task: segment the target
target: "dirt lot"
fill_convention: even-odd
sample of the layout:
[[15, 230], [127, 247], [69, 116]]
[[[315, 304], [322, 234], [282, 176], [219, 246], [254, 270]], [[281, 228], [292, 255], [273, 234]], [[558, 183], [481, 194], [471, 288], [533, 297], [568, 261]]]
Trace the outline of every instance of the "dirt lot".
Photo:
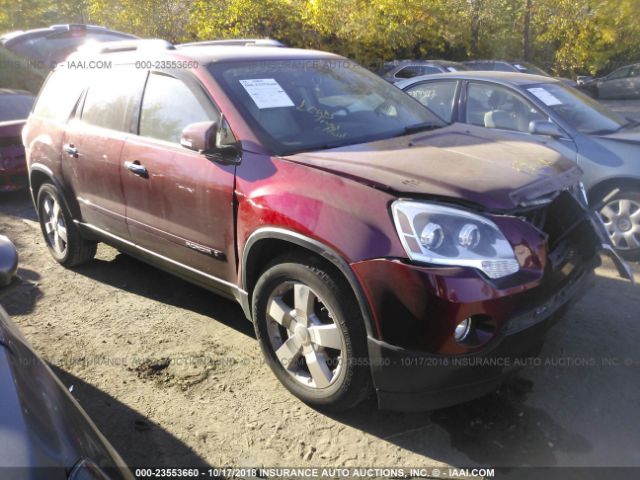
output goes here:
[[[96, 260], [72, 272], [53, 262], [44, 245], [30, 200], [25, 193], [0, 197], [0, 232], [12, 238], [20, 251], [20, 280], [13, 288], [0, 294], [0, 301], [35, 347], [50, 363], [75, 396], [129, 464], [137, 466], [398, 466], [558, 466], [640, 466], [640, 432], [637, 421], [640, 404], [639, 287], [619, 280], [610, 266], [599, 268], [597, 286], [549, 334], [540, 365], [524, 369], [518, 379], [485, 398], [443, 410], [418, 414], [379, 412], [371, 401], [351, 413], [329, 416], [308, 408], [282, 388], [263, 362], [250, 325], [238, 306], [101, 245]], [[640, 266], [632, 266], [640, 281]]]

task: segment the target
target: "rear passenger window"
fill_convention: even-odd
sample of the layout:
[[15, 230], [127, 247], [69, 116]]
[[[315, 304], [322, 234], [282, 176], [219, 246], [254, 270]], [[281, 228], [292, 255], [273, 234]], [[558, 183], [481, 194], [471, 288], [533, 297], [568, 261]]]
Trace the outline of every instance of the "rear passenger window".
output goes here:
[[188, 124], [216, 120], [219, 116], [210, 104], [205, 103], [204, 99], [199, 99], [183, 81], [163, 74], [154, 73], [149, 76], [143, 98], [140, 122], [140, 135], [158, 139], [173, 143], [179, 143], [182, 131]]
[[126, 123], [128, 111], [137, 100], [138, 85], [140, 85], [142, 71], [135, 71], [131, 69], [118, 69], [98, 72], [92, 78], [85, 99], [81, 118], [85, 123], [113, 130], [128, 131]]

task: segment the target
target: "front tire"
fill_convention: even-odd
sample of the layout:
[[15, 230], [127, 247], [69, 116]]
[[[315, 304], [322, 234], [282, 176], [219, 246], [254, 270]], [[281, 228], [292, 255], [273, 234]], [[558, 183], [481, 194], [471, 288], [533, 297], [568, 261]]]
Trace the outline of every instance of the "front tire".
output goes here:
[[621, 256], [628, 260], [636, 261], [640, 260], [640, 190], [632, 189], [623, 189], [607, 200], [605, 204], [599, 210], [600, 214], [614, 246]]
[[320, 263], [289, 257], [275, 260], [260, 277], [253, 292], [253, 311], [255, 330], [267, 363], [283, 385], [292, 393], [306, 403], [314, 407], [334, 411], [346, 410], [360, 403], [371, 391], [371, 383], [366, 344], [366, 333], [362, 316], [348, 285], [341, 277]]
[[97, 244], [83, 239], [72, 217], [65, 204], [61, 199], [61, 194], [53, 184], [45, 183], [39, 188], [37, 200], [39, 221], [45, 241], [50, 253], [56, 261], [66, 267], [72, 267], [87, 262], [95, 256], [97, 249]]

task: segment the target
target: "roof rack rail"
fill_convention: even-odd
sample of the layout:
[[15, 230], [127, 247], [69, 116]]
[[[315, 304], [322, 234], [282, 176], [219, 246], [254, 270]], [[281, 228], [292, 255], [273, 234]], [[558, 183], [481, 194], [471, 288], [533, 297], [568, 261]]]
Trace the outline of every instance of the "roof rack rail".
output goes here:
[[171, 50], [176, 49], [174, 45], [167, 41], [162, 39], [142, 39], [140, 40], [127, 40], [107, 42], [97, 43], [88, 43], [78, 48], [76, 53], [89, 54], [97, 54], [123, 52], [129, 51], [152, 50]]

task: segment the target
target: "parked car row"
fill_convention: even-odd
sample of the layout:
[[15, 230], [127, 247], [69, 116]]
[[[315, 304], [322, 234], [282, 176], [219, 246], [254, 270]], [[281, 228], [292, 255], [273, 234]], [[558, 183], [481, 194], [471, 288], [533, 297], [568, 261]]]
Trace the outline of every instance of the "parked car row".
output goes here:
[[459, 62], [439, 60], [401, 60], [384, 63], [382, 68], [379, 72], [379, 75], [386, 80], [393, 83], [406, 79], [418, 76], [446, 72], [451, 72], [468, 70], [470, 68]]
[[[459, 62], [444, 60], [398, 60], [390, 62], [386, 62], [378, 72], [380, 76], [392, 83], [403, 81], [415, 77], [440, 73], [466, 71], [471, 70], [477, 71], [510, 72], [552, 77], [552, 75], [532, 63], [525, 61], [501, 60], [474, 60]], [[569, 86], [579, 88], [594, 98], [607, 99], [635, 99], [640, 98], [640, 64], [635, 64], [622, 67], [615, 70], [608, 75], [596, 78], [586, 75], [577, 76], [576, 81], [562, 77], [554, 77]]]
[[28, 184], [27, 175], [27, 169], [21, 136], [21, 132], [33, 104], [35, 97], [29, 92], [16, 90], [0, 89], [0, 193], [18, 190], [26, 188]]
[[584, 76], [578, 79], [578, 86], [587, 93], [596, 98], [605, 99], [621, 99], [640, 98], [640, 64], [633, 65], [625, 66], [617, 69], [605, 76], [597, 78], [593, 78], [588, 76]]

